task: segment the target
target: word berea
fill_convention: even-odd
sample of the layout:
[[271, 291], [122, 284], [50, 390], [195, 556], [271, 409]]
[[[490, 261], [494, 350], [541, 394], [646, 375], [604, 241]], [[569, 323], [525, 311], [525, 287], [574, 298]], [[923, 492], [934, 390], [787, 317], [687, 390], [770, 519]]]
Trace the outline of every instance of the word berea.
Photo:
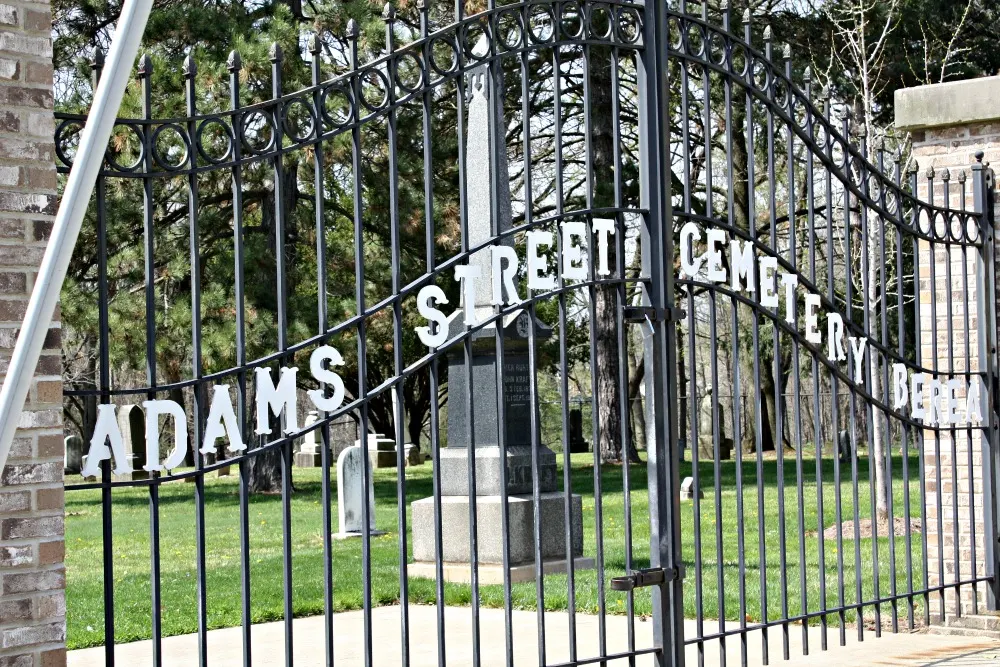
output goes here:
[[[761, 306], [779, 309], [779, 284], [785, 301], [785, 323], [797, 327], [798, 274], [778, 271], [778, 257], [765, 255], [755, 256], [753, 242], [727, 238], [726, 230], [711, 227], [704, 234], [696, 223], [688, 222], [680, 229], [680, 275], [716, 283], [729, 282], [732, 291], [753, 294]], [[984, 383], [979, 375], [970, 375], [970, 379], [931, 375], [924, 372], [911, 372], [905, 363], [892, 363], [891, 368], [890, 388], [886, 388], [886, 404], [891, 389], [892, 409], [901, 413], [908, 405], [910, 418], [930, 426], [940, 425], [981, 424]], [[849, 360], [844, 346], [845, 322], [839, 313], [829, 311], [826, 315], [826, 356], [833, 364]], [[819, 348], [824, 343], [819, 324], [822, 300], [820, 294], [806, 293], [804, 297], [804, 339]], [[848, 336], [853, 362], [852, 381], [862, 386], [865, 380], [864, 365], [868, 338]], [[706, 252], [700, 256], [694, 255], [694, 244], [706, 244]], [[959, 395], [965, 393], [964, 415], [960, 415]], [[761, 294], [757, 295], [755, 286], [758, 276]]]
[[[146, 471], [172, 470], [182, 465], [186, 455], [188, 438], [187, 417], [182, 406], [173, 400], [149, 400], [142, 403], [145, 413]], [[285, 417], [284, 435], [291, 435], [299, 430], [297, 419], [297, 367], [280, 368], [278, 385], [274, 384], [270, 368], [255, 368], [256, 396], [256, 435], [271, 434], [270, 415]], [[115, 475], [132, 473], [116, 413], [117, 405], [103, 404], [98, 406], [97, 421], [86, 461], [81, 473], [85, 477], [96, 477], [100, 472], [100, 462], [113, 458]], [[218, 438], [228, 438], [227, 450], [233, 454], [246, 450], [228, 386], [215, 385], [212, 389], [212, 397], [204, 435], [200, 450], [204, 454], [215, 454]], [[307, 393], [316, 410], [327, 412], [335, 410], [344, 402], [345, 390], [342, 378], [327, 367], [344, 365], [342, 355], [332, 346], [320, 346], [310, 356], [310, 371], [320, 388]], [[174, 435], [172, 451], [164, 461], [160, 462], [160, 417], [173, 418]]]

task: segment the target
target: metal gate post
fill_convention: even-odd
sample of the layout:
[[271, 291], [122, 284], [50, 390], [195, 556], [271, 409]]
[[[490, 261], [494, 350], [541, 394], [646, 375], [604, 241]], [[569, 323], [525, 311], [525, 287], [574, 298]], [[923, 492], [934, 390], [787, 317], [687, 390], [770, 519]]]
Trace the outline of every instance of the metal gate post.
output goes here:
[[654, 644], [659, 650], [657, 667], [683, 667], [684, 661], [682, 572], [680, 547], [679, 452], [677, 446], [677, 381], [673, 262], [673, 217], [670, 188], [666, 2], [646, 2], [643, 30], [643, 49], [638, 64], [641, 202], [644, 213], [641, 248], [645, 306], [649, 315], [643, 325], [646, 390], [649, 512], [651, 531], [650, 567], [663, 569], [665, 576], [652, 590]]
[[982, 462], [983, 514], [986, 575], [992, 578], [987, 594], [987, 607], [992, 610], [1000, 609], [1000, 568], [996, 562], [1000, 551], [1000, 526], [998, 522], [1000, 492], [997, 487], [1000, 463], [1000, 388], [997, 375], [998, 361], [997, 339], [994, 219], [991, 170], [983, 165], [983, 152], [976, 153], [977, 162], [972, 166], [975, 210], [981, 214], [981, 244], [977, 271], [978, 287], [977, 291], [979, 338], [979, 355], [981, 370], [985, 372], [985, 383], [988, 394], [988, 404], [984, 414], [985, 421], [982, 436]]

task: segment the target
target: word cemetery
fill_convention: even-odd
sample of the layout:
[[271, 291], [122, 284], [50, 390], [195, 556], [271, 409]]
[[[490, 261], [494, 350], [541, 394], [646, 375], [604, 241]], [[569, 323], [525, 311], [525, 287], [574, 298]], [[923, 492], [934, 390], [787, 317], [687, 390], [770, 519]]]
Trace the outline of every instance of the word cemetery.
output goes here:
[[[779, 308], [783, 299], [786, 324], [797, 326], [798, 277], [796, 273], [778, 272], [778, 257], [766, 255], [755, 256], [752, 242], [728, 238], [725, 230], [712, 228], [703, 233], [697, 224], [688, 221], [680, 230], [680, 270], [682, 275], [692, 279], [704, 278], [713, 283], [728, 283], [733, 292], [744, 292], [755, 295], [763, 307]], [[905, 363], [892, 363], [891, 368], [891, 383], [892, 409], [901, 412], [909, 405], [909, 418], [930, 425], [944, 425], [979, 424], [983, 422], [982, 399], [984, 391], [982, 379], [974, 374], [971, 383], [965, 378], [930, 377], [928, 373], [921, 372], [911, 373]], [[848, 356], [844, 342], [846, 328], [842, 316], [834, 311], [826, 313], [825, 342], [820, 330], [821, 295], [807, 292], [804, 298], [804, 340], [816, 346], [825, 345], [826, 357], [833, 363], [848, 361]], [[864, 385], [864, 363], [869, 340], [862, 336], [847, 336], [853, 362], [852, 380], [858, 385]], [[701, 257], [694, 254], [694, 245], [705, 243], [706, 251]], [[760, 295], [755, 294], [758, 281], [760, 286]], [[958, 400], [964, 394], [964, 407]]]

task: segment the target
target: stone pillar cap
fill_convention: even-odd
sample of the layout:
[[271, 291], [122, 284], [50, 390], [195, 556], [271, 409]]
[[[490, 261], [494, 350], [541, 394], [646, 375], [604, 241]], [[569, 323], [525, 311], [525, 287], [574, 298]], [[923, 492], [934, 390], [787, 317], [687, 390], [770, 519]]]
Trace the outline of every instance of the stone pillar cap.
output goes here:
[[955, 126], [1000, 120], [1000, 104], [996, 104], [1000, 96], [1000, 76], [986, 77], [899, 89], [894, 92], [895, 126], [899, 129], [908, 131], [939, 127]]

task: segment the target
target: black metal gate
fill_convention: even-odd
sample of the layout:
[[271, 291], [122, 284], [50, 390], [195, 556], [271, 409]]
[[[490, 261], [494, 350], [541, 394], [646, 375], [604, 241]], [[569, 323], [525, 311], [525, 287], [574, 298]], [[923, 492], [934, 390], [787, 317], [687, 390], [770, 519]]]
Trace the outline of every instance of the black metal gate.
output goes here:
[[[194, 632], [199, 665], [214, 662], [210, 629], [241, 625], [243, 664], [277, 647], [253, 642], [255, 621], [280, 620], [285, 664], [339, 664], [337, 637], [358, 635], [363, 664], [422, 664], [413, 647], [434, 642], [436, 664], [513, 664], [528, 624], [537, 664], [684, 664], [687, 645], [702, 664], [708, 643], [739, 637], [743, 664], [751, 634], [780, 628], [787, 659], [792, 623], [808, 651], [811, 625], [835, 625], [843, 643], [848, 626], [898, 629], [947, 614], [945, 592], [994, 587], [995, 338], [991, 175], [980, 161], [958, 179], [905, 172], [905, 163], [857, 129], [835, 100], [812, 101], [812, 82], [793, 83], [788, 57], [773, 58], [771, 36], [745, 20], [739, 36], [727, 9], [711, 20], [656, 4], [562, 0], [494, 4], [481, 13], [442, 15], [422, 1], [403, 19], [387, 4], [383, 49], [350, 21], [343, 36], [311, 36], [299, 54], [272, 50], [269, 72], [232, 54], [228, 81], [205, 81], [187, 61], [182, 118], [155, 89], [152, 60], [141, 59], [138, 82], [139, 117], [119, 119], [77, 253], [63, 310], [74, 380], [66, 394], [87, 439], [97, 433], [81, 478], [67, 480], [68, 605], [70, 646], [102, 645], [109, 666], [132, 639], [156, 666], [166, 661], [163, 637]], [[387, 472], [360, 464], [359, 539], [339, 541], [336, 423], [356, 418], [361, 461], [393, 461]], [[137, 458], [141, 439], [130, 432], [141, 413], [144, 432], [165, 413], [179, 445]], [[984, 523], [959, 520], [959, 493], [943, 491], [941, 456], [951, 450], [952, 490], [959, 489], [959, 455], [966, 455], [972, 515]], [[908, 398], [913, 375], [927, 374], [936, 422], [899, 405], [899, 372]], [[972, 572], [945, 572], [945, 497], [951, 501], [955, 564], [970, 528]], [[323, 614], [323, 655], [296, 650], [296, 617]], [[55, 140], [61, 171], [67, 171], [83, 116], [61, 114]], [[451, 654], [450, 606], [470, 607], [465, 652]], [[372, 613], [384, 604], [399, 608], [392, 659]], [[315, 470], [296, 472], [295, 447], [309, 432], [320, 434]], [[979, 420], [958, 423], [951, 402], [979, 391]], [[503, 634], [494, 645], [481, 624], [484, 607], [502, 608]], [[282, 77], [311, 62], [311, 86], [287, 94]], [[593, 453], [573, 455], [576, 420], [589, 421]], [[427, 451], [433, 465], [426, 475], [408, 465], [407, 441]], [[414, 619], [418, 603], [435, 604], [429, 625]], [[948, 329], [945, 361], [936, 352], [941, 326]], [[88, 610], [82, 601], [99, 589], [104, 605]], [[175, 529], [190, 510], [189, 543]], [[937, 521], [937, 544], [926, 542], [928, 519]], [[357, 627], [336, 612], [359, 609]], [[100, 568], [96, 590], [84, 575]]]

